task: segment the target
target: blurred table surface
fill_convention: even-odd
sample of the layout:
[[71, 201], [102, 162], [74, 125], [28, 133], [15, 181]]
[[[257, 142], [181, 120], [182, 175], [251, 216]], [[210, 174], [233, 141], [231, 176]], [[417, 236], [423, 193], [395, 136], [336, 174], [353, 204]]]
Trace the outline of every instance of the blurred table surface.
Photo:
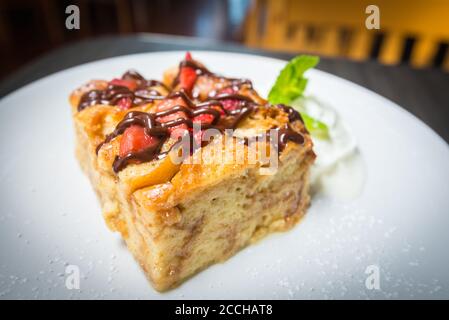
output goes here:
[[[449, 143], [449, 74], [434, 69], [418, 70], [405, 66], [384, 66], [372, 61], [364, 62], [357, 62], [339, 59], [322, 58], [318, 68], [366, 87], [395, 102], [419, 118], [432, 128]], [[97, 38], [71, 44], [51, 52], [29, 64], [0, 82], [0, 98], [5, 95], [31, 82], [55, 72], [84, 63], [111, 57], [135, 53], [172, 50], [209, 50], [248, 53], [274, 57], [287, 60], [295, 55], [289, 54], [248, 49], [237, 44], [220, 42], [210, 40], [173, 36], [149, 34], [138, 34], [127, 36], [116, 36]]]

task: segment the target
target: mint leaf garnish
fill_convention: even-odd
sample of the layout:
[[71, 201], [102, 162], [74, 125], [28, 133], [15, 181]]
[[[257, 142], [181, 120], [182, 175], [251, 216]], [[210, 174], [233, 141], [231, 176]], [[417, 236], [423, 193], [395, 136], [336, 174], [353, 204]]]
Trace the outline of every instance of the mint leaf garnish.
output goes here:
[[[304, 73], [308, 70], [316, 66], [319, 62], [319, 57], [308, 55], [299, 55], [294, 58], [282, 69], [268, 95], [268, 99], [271, 104], [284, 104], [289, 105], [293, 101], [302, 96], [307, 85], [308, 79], [304, 77]], [[326, 124], [310, 116], [304, 112], [301, 112], [306, 128], [314, 137], [321, 139], [329, 139], [329, 131]]]
[[288, 104], [292, 101], [301, 96], [307, 85], [307, 80], [304, 76], [305, 71], [316, 66], [319, 61], [319, 56], [301, 55], [292, 59], [282, 70], [277, 78], [275, 83], [271, 89], [268, 98], [269, 102], [273, 104]]

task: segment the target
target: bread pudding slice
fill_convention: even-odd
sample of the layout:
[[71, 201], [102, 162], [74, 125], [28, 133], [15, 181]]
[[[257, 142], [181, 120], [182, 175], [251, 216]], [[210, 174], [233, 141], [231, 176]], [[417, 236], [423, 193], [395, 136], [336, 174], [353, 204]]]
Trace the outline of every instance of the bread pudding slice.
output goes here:
[[298, 112], [284, 105], [270, 105], [253, 89], [250, 81], [223, 77], [212, 73], [188, 54], [178, 67], [167, 71], [162, 82], [147, 80], [135, 72], [128, 72], [122, 78], [109, 81], [94, 81], [72, 93], [71, 100], [76, 133], [76, 153], [83, 169], [89, 177], [99, 197], [107, 225], [114, 231], [118, 231], [156, 289], [162, 291], [175, 287], [191, 276], [212, 264], [226, 260], [242, 248], [272, 232], [288, 230], [298, 222], [309, 206], [309, 170], [315, 158], [311, 139]]

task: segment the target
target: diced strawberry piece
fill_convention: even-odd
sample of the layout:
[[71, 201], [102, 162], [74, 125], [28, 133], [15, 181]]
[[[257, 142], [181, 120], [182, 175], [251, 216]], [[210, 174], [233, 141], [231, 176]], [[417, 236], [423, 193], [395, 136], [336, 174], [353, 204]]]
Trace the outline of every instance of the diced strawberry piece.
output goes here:
[[[185, 134], [189, 127], [185, 124], [181, 124], [176, 126], [170, 127], [168, 129], [173, 139], [177, 139], [183, 135]], [[159, 122], [164, 123], [171, 121], [176, 120], [180, 118], [185, 119], [186, 117], [185, 113], [183, 112], [177, 112], [163, 117], [159, 117], [158, 120]]]
[[123, 134], [120, 144], [119, 155], [122, 157], [131, 152], [135, 152], [140, 151], [153, 145], [158, 142], [158, 138], [148, 135], [143, 127], [137, 125], [133, 125], [128, 127]]
[[[179, 76], [179, 81], [180, 87], [189, 92], [192, 89], [197, 77], [196, 71], [194, 68], [185, 66], [181, 68]], [[185, 61], [191, 61], [193, 60], [190, 52], [186, 52], [185, 59]]]
[[193, 87], [195, 83], [197, 76], [195, 69], [191, 67], [181, 67], [179, 78], [179, 83], [181, 88], [189, 92]]
[[224, 109], [225, 109], [228, 111], [232, 111], [238, 108], [239, 107], [241, 102], [239, 100], [235, 99], [226, 99], [221, 101], [222, 104]]
[[[174, 99], [166, 99], [161, 102], [157, 107], [157, 112], [165, 111], [170, 109], [177, 105], [185, 106], [185, 101], [181, 98], [176, 98]], [[185, 134], [189, 127], [185, 124], [181, 124], [173, 127], [170, 127], [169, 130], [172, 138], [176, 139]], [[175, 120], [180, 118], [184, 119], [188, 118], [184, 112], [178, 112], [161, 117], [157, 119], [159, 122], [164, 123]]]
[[[238, 108], [240, 104], [240, 101], [236, 99], [223, 99], [225, 100], [221, 100], [221, 102], [225, 110], [226, 109], [228, 111], [232, 111]], [[238, 90], [236, 90], [231, 86], [227, 87], [226, 87], [218, 91], [217, 95], [224, 94], [234, 94], [238, 92]]]
[[126, 87], [130, 90], [133, 91], [137, 88], [137, 84], [135, 81], [131, 80], [127, 80], [119, 79], [115, 78], [109, 82], [109, 84]]
[[169, 129], [170, 135], [172, 139], [177, 139], [183, 136], [188, 132], [188, 128], [187, 125], [183, 124], [178, 126], [172, 127]]
[[123, 110], [126, 110], [132, 107], [132, 99], [130, 98], [121, 98], [117, 103], [118, 107]]
[[176, 97], [178, 98], [171, 98], [162, 100], [157, 106], [156, 108], [156, 112], [159, 112], [168, 110], [172, 108], [177, 105], [185, 106], [185, 102], [184, 101], [181, 97]]
[[194, 117], [192, 121], [194, 122], [192, 123], [197, 123], [208, 124], [212, 123], [214, 119], [214, 116], [211, 114], [201, 114], [199, 115]]

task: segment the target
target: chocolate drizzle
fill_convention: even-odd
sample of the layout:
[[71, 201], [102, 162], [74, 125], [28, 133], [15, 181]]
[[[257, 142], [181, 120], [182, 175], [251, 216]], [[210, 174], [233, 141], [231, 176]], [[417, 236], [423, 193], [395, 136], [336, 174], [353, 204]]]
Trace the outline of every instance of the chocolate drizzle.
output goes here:
[[[189, 128], [193, 128], [194, 123], [193, 119], [202, 114], [207, 114], [212, 115], [212, 121], [209, 123], [201, 123], [200, 129], [215, 128], [222, 132], [226, 129], [234, 128], [253, 108], [254, 104], [246, 99], [239, 109], [229, 111], [224, 108], [222, 103], [218, 100], [212, 100], [197, 104], [191, 101], [183, 91], [178, 91], [169, 95], [166, 99], [173, 99], [179, 97], [185, 102], [185, 106], [178, 104], [167, 110], [154, 113], [150, 113], [138, 111], [132, 111], [128, 113], [111, 134], [107, 135], [104, 141], [96, 149], [97, 153], [104, 144], [109, 142], [120, 134], [123, 134], [126, 129], [133, 125], [138, 125], [145, 129], [146, 134], [158, 138], [157, 143], [143, 150], [136, 152], [131, 152], [122, 157], [118, 156], [114, 159], [113, 168], [114, 172], [119, 172], [130, 163], [137, 162], [145, 162], [165, 157], [171, 149], [165, 152], [160, 152], [163, 145], [170, 135], [169, 128], [185, 124]], [[182, 111], [186, 116], [165, 122], [161, 122], [157, 119]], [[189, 136], [192, 145], [193, 136], [189, 131], [185, 131]]]
[[304, 142], [304, 136], [301, 134], [295, 131], [287, 124], [282, 128], [276, 130], [278, 130], [278, 151], [281, 152], [289, 141], [293, 142], [297, 144], [303, 144]]
[[196, 61], [192, 60], [182, 60], [179, 65], [179, 70], [177, 75], [171, 84], [172, 88], [175, 88], [179, 82], [180, 73], [179, 71], [184, 67], [188, 67], [194, 69], [197, 75], [209, 76], [221, 80], [226, 80], [231, 84], [227, 85], [235, 90], [238, 90], [242, 85], [246, 85], [250, 88], [252, 88], [252, 83], [249, 79], [239, 78], [230, 78], [219, 75], [212, 72], [205, 67], [201, 65], [199, 65]]
[[288, 114], [288, 118], [290, 122], [298, 121], [304, 122], [299, 112], [297, 111], [293, 108], [289, 106], [287, 106], [283, 104], [278, 104], [277, 107], [281, 109]]
[[138, 106], [144, 104], [153, 102], [155, 100], [161, 100], [166, 97], [153, 88], [158, 86], [168, 90], [168, 89], [163, 83], [156, 80], [148, 80], [134, 70], [129, 70], [120, 78], [123, 80], [133, 80], [136, 84], [136, 90], [132, 91], [128, 87], [114, 84], [109, 84], [105, 90], [91, 90], [82, 95], [78, 105], [78, 112], [90, 106], [99, 104], [106, 105], [115, 105], [122, 99], [129, 99], [131, 102], [131, 106]]
[[[122, 98], [132, 99], [133, 105], [138, 105], [156, 100], [181, 98], [184, 103], [175, 105], [168, 110], [152, 113], [137, 111], [130, 111], [118, 124], [113, 132], [106, 136], [105, 140], [96, 149], [97, 154], [104, 144], [109, 142], [116, 137], [124, 133], [130, 126], [137, 125], [144, 128], [146, 134], [155, 138], [156, 142], [149, 147], [139, 151], [132, 151], [123, 156], [116, 156], [113, 163], [113, 169], [116, 174], [131, 163], [141, 163], [164, 158], [174, 148], [180, 145], [181, 138], [167, 150], [161, 151], [164, 144], [170, 136], [170, 128], [185, 124], [190, 129], [194, 126], [194, 118], [203, 114], [212, 115], [212, 120], [205, 123], [201, 122], [200, 129], [213, 128], [223, 132], [227, 129], [234, 129], [249, 114], [259, 107], [251, 97], [236, 93], [243, 84], [252, 89], [251, 81], [244, 79], [225, 78], [212, 73], [206, 68], [191, 60], [185, 60], [180, 63], [179, 70], [183, 67], [189, 67], [194, 69], [198, 75], [207, 75], [228, 81], [227, 86], [218, 92], [211, 92], [207, 100], [199, 103], [194, 103], [189, 97], [184, 90], [175, 91], [165, 97], [155, 90], [149, 88], [156, 86], [161, 86], [168, 90], [162, 83], [154, 80], [147, 80], [135, 71], [128, 71], [122, 76], [122, 80], [133, 80], [138, 84], [138, 88], [134, 92], [123, 86], [109, 85], [106, 90], [93, 90], [87, 93], [82, 97], [78, 109], [81, 110], [86, 107], [95, 104], [114, 104]], [[289, 141], [299, 144], [304, 144], [304, 136], [291, 128], [289, 123], [280, 128], [274, 127], [278, 138], [276, 148], [280, 153]], [[284, 105], [275, 105], [288, 114], [289, 122], [303, 121], [300, 114], [292, 108]], [[185, 115], [166, 122], [161, 122], [159, 118], [181, 112]], [[191, 130], [185, 130], [192, 147], [195, 143]], [[180, 71], [172, 83], [173, 89], [179, 82]], [[225, 102], [234, 101], [233, 108], [225, 107]], [[269, 139], [273, 131], [269, 130], [264, 136]], [[226, 93], [226, 88], [231, 88], [232, 93]], [[202, 147], [208, 142], [202, 142]], [[245, 144], [249, 141], [245, 139]], [[191, 148], [192, 153], [195, 148]]]
[[[246, 137], [243, 139], [246, 146], [250, 145], [252, 142], [259, 141], [264, 138], [266, 142], [272, 142], [274, 147], [278, 152], [282, 152], [289, 141], [291, 141], [297, 144], [304, 144], [304, 139], [303, 135], [295, 131], [291, 128], [289, 124], [287, 124], [281, 128], [277, 127], [274, 127], [262, 134], [250, 137]], [[273, 131], [274, 131], [277, 137], [277, 141], [272, 141], [271, 138]]]
[[232, 100], [236, 100], [250, 102], [255, 102], [249, 97], [244, 95], [232, 93], [223, 93], [219, 94], [211, 96], [211, 99], [216, 100], [225, 100], [229, 99]]

